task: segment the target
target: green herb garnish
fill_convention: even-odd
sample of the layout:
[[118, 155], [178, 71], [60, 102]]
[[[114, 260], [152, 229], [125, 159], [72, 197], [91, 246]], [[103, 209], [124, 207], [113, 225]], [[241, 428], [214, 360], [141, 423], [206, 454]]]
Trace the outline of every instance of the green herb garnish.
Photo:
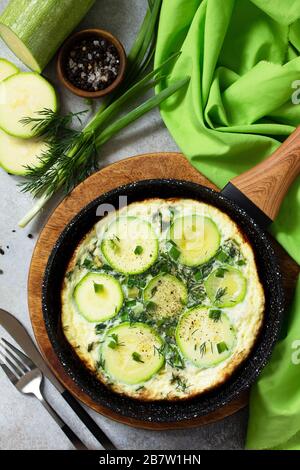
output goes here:
[[217, 349], [219, 354], [220, 354], [228, 350], [228, 347], [226, 343], [225, 342], [221, 342], [217, 344]]
[[246, 261], [243, 259], [241, 259], [237, 261], [237, 265], [240, 266], [246, 265]]
[[106, 324], [104, 323], [100, 323], [96, 325], [95, 326], [95, 333], [98, 334], [102, 333], [105, 328], [106, 328]]
[[228, 270], [228, 269], [220, 267], [220, 268], [217, 269], [215, 273], [215, 276], [219, 278], [224, 278], [224, 274], [229, 271]]
[[93, 282], [94, 292], [98, 294], [103, 292], [104, 290], [104, 285], [102, 284], [98, 284], [100, 283]]
[[167, 244], [168, 251], [169, 255], [173, 260], [177, 261], [180, 256], [181, 253], [179, 249], [175, 243], [173, 241], [169, 240]]
[[112, 349], [117, 349], [119, 347], [124, 345], [124, 343], [119, 342], [119, 339], [117, 334], [113, 334], [109, 336], [113, 339], [109, 342], [108, 347], [110, 347]]
[[95, 341], [90, 343], [89, 342], [87, 349], [88, 352], [91, 352], [96, 346], [97, 345], [99, 344], [99, 341]]
[[137, 362], [141, 363], [145, 363], [144, 362], [141, 358], [141, 355], [137, 352], [133, 352], [132, 355], [132, 359]]
[[178, 390], [182, 390], [180, 391], [185, 392], [188, 387], [186, 380], [181, 377], [178, 375], [173, 373], [170, 382], [172, 385], [175, 384], [176, 384], [176, 389]]
[[137, 255], [141, 255], [143, 252], [143, 247], [139, 245], [137, 245], [134, 251], [134, 254]]
[[216, 303], [220, 302], [222, 298], [226, 295], [227, 291], [227, 290], [226, 286], [225, 288], [218, 288], [215, 296], [215, 303]]
[[105, 367], [105, 361], [101, 355], [100, 358], [96, 363], [96, 366], [97, 370], [102, 369], [102, 371]]
[[94, 266], [93, 261], [93, 260], [89, 258], [85, 258], [81, 266], [89, 270], [93, 269]]
[[206, 353], [207, 349], [206, 346], [206, 342], [203, 342], [200, 346], [199, 348], [201, 357], [203, 357]]
[[217, 322], [221, 320], [222, 311], [219, 309], [214, 309], [210, 310], [209, 314], [209, 318], [210, 318], [215, 322]]

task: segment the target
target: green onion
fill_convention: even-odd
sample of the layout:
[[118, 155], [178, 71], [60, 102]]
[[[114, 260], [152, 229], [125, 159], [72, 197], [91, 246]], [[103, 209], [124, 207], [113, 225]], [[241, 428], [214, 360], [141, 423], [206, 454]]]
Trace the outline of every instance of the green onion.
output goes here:
[[228, 259], [228, 255], [225, 251], [221, 250], [220, 251], [216, 256], [216, 259], [222, 262], [226, 262]]
[[216, 271], [215, 276], [219, 278], [224, 278], [224, 274], [229, 271], [227, 270], [229, 269], [223, 268], [218, 268]]
[[94, 292], [97, 293], [102, 293], [104, 290], [104, 286], [103, 284], [99, 284], [95, 282], [93, 282]]
[[180, 252], [177, 248], [173, 246], [169, 251], [169, 253], [170, 257], [176, 261], [180, 256], [181, 253]]
[[229, 349], [228, 348], [228, 347], [226, 343], [225, 342], [221, 342], [217, 344], [217, 349], [219, 354], [221, 354]]
[[137, 246], [136, 247], [134, 251], [134, 254], [137, 255], [141, 255], [143, 252], [143, 247], [139, 245]]

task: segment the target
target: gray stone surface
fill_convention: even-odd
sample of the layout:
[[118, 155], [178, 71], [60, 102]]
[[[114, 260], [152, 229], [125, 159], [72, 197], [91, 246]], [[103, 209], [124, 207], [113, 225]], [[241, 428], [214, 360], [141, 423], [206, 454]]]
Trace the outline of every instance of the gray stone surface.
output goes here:
[[[0, 268], [5, 272], [0, 277], [0, 305], [18, 317], [32, 334], [27, 307], [27, 277], [31, 255], [41, 227], [57, 200], [51, 204], [38, 219], [25, 229], [17, 229], [17, 222], [32, 205], [31, 197], [20, 193], [17, 187], [18, 179], [0, 171], [1, 208], [0, 223], [0, 243], [6, 254], [0, 257]], [[234, 449], [243, 448], [247, 418], [246, 410], [220, 422], [197, 429], [159, 432], [138, 430], [117, 423], [91, 412], [95, 419], [120, 449], [159, 449], [163, 450], [178, 449]], [[71, 449], [71, 445], [48, 415], [35, 399], [22, 396], [16, 391], [0, 371], [0, 449]], [[150, 151], [178, 150], [156, 110], [122, 133], [102, 149], [100, 160], [103, 166], [128, 156]], [[146, 8], [146, 0], [109, 0], [97, 0], [96, 4], [80, 27], [102, 27], [110, 30], [118, 36], [128, 49], [133, 39]], [[48, 399], [91, 449], [100, 449], [99, 445], [86, 430], [51, 385], [47, 383], [45, 388]], [[77, 110], [87, 108], [85, 103], [59, 87], [56, 79], [54, 63], [50, 63], [44, 74], [57, 85], [60, 92], [63, 108], [67, 110]], [[0, 46], [0, 56], [8, 58], [25, 69], [1, 41]], [[6, 0], [0, 0], [0, 9], [4, 7]], [[27, 238], [29, 233], [33, 233], [34, 239]]]

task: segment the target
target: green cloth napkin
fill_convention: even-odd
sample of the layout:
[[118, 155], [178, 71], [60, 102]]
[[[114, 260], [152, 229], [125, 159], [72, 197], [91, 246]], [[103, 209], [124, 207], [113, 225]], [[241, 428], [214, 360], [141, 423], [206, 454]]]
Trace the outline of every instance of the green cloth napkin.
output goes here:
[[[182, 54], [170, 70], [169, 81], [191, 75], [190, 86], [178, 96], [170, 98], [161, 108], [161, 114], [168, 128], [178, 145], [193, 165], [221, 188], [228, 180], [252, 167], [272, 153], [300, 122], [300, 105], [292, 104], [291, 95], [296, 92], [296, 98], [300, 96], [295, 87], [300, 79], [300, 0], [163, 0], [155, 62], [159, 65], [175, 51], [181, 50]], [[300, 343], [295, 342], [300, 340], [300, 283], [299, 278], [295, 300], [289, 311], [287, 330], [277, 345], [271, 360], [251, 392], [250, 415], [246, 447], [258, 449], [267, 448], [300, 449], [300, 363], [300, 352]], [[272, 233], [294, 259], [300, 264], [300, 187], [298, 178], [286, 197], [276, 221], [272, 227]]]

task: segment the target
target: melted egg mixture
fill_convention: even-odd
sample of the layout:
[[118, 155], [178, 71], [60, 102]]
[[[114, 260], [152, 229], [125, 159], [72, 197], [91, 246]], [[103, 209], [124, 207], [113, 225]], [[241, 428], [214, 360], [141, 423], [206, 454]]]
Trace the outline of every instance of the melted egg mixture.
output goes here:
[[208, 204], [188, 199], [153, 199], [135, 203], [105, 217], [95, 225], [78, 246], [69, 264], [63, 284], [61, 321], [65, 336], [78, 356], [99, 380], [116, 392], [143, 400], [176, 400], [198, 395], [223, 383], [248, 356], [254, 344], [262, 323], [265, 303], [264, 292], [259, 278], [252, 248], [236, 223], [220, 210]]

